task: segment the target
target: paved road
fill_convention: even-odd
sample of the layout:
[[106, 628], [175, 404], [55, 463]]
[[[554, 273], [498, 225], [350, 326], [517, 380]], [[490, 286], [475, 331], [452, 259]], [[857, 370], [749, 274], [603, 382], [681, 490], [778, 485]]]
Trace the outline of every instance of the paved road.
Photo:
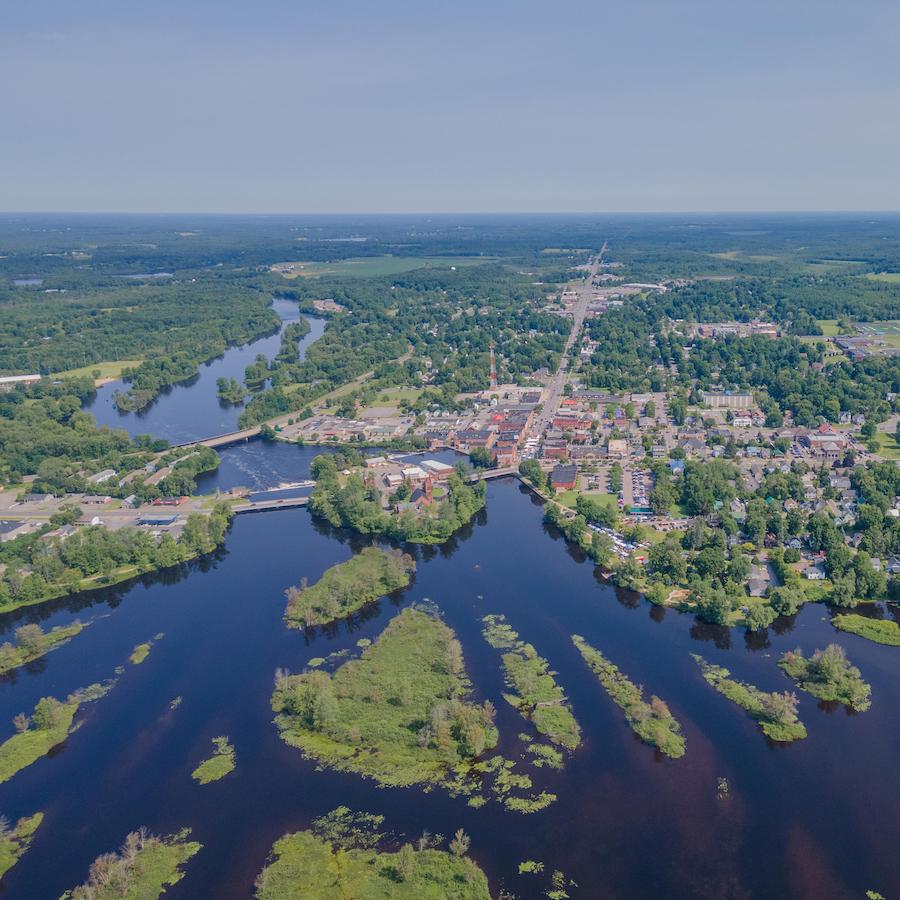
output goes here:
[[600, 251], [591, 261], [589, 271], [585, 279], [579, 283], [576, 289], [579, 295], [574, 308], [572, 329], [566, 342], [559, 368], [545, 388], [541, 400], [543, 405], [541, 413], [534, 420], [528, 437], [539, 437], [545, 430], [559, 408], [567, 378], [569, 365], [569, 353], [581, 332], [588, 307], [592, 297], [592, 282], [599, 269], [607, 245], [605, 241]]

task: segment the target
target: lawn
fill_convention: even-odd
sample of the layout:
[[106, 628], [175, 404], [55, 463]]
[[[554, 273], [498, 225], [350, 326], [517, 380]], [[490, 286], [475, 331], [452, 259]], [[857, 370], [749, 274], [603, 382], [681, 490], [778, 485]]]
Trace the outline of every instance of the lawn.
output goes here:
[[867, 273], [865, 277], [870, 280], [874, 281], [900, 284], [900, 272], [882, 272], [880, 273]]
[[379, 392], [372, 406], [379, 407], [397, 407], [401, 401], [405, 400], [411, 403], [416, 401], [422, 393], [422, 388], [396, 388]]
[[125, 360], [100, 362], [61, 372], [55, 373], [55, 377], [92, 377], [98, 381], [120, 378], [123, 369], [136, 367], [142, 363], [142, 359], [129, 359]]
[[320, 262], [295, 263], [299, 268], [283, 274], [285, 278], [330, 276], [373, 277], [399, 274], [421, 268], [445, 268], [450, 266], [463, 267], [478, 265], [494, 261], [495, 257], [419, 257], [383, 256], [379, 257], [355, 258], [324, 263]]
[[900, 460], [900, 445], [898, 445], [895, 434], [881, 432], [876, 432], [874, 439], [879, 444], [878, 455], [889, 460]]
[[837, 320], [831, 320], [821, 319], [816, 321], [822, 332], [822, 336], [829, 337], [837, 335], [840, 333], [838, 327]]
[[615, 496], [611, 494], [600, 493], [593, 491], [580, 491], [576, 489], [558, 492], [555, 498], [559, 503], [571, 509], [575, 509], [578, 496], [582, 493], [612, 508], [616, 508], [617, 502]]

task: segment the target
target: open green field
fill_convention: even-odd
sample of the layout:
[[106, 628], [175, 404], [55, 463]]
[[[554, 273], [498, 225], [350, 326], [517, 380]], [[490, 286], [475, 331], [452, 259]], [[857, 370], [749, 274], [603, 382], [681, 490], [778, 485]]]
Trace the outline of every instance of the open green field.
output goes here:
[[889, 460], [900, 460], [900, 445], [897, 443], [895, 435], [883, 432], [877, 432], [873, 439], [879, 444], [878, 455]]
[[571, 509], [575, 509], [578, 496], [583, 493], [586, 495], [611, 508], [616, 508], [616, 498], [614, 495], [601, 493], [594, 491], [580, 491], [575, 489], [559, 492], [555, 498], [559, 503]]
[[867, 273], [865, 277], [870, 280], [874, 281], [900, 284], [900, 272], [882, 272], [880, 273]]
[[374, 277], [399, 274], [421, 268], [437, 268], [473, 266], [495, 261], [495, 257], [411, 257], [386, 256], [382, 257], [355, 258], [325, 263], [318, 262], [296, 263], [297, 268], [292, 271], [283, 273], [285, 278], [331, 276]]
[[115, 379], [120, 377], [123, 369], [136, 367], [142, 363], [142, 359], [128, 359], [126, 360], [100, 362], [61, 372], [53, 373], [58, 377], [82, 377], [87, 376], [95, 378], [96, 380]]
[[816, 321], [822, 331], [822, 336], [829, 337], [839, 335], [838, 324], [837, 320], [831, 319], [821, 319]]
[[422, 393], [422, 388], [396, 388], [380, 391], [372, 405], [379, 407], [397, 407], [402, 400], [413, 402], [417, 400]]

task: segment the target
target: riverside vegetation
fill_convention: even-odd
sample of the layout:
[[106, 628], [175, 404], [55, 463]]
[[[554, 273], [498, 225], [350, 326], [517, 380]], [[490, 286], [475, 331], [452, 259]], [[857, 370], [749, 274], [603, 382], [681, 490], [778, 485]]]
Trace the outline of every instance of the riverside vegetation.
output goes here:
[[236, 764], [234, 747], [225, 735], [211, 739], [215, 749], [213, 755], [202, 762], [192, 773], [192, 778], [202, 785], [219, 780], [234, 770]]
[[284, 620], [292, 627], [303, 628], [324, 624], [347, 616], [384, 595], [409, 585], [411, 573], [415, 571], [415, 562], [411, 556], [395, 550], [386, 551], [376, 547], [367, 547], [350, 559], [327, 569], [318, 582], [308, 587], [305, 577], [299, 586], [286, 589], [287, 607]]
[[785, 673], [797, 682], [799, 687], [821, 700], [841, 702], [859, 713], [871, 707], [871, 686], [863, 680], [860, 670], [850, 663], [843, 648], [835, 643], [822, 650], [816, 650], [809, 659], [805, 659], [801, 650], [789, 651], [781, 658], [779, 665]]
[[671, 758], [679, 758], [685, 754], [685, 742], [680, 725], [671, 713], [664, 701], [654, 695], [649, 702], [643, 700], [643, 688], [636, 685], [599, 651], [590, 645], [580, 635], [573, 635], [572, 640], [585, 661], [598, 678], [611, 699], [625, 712], [626, 718], [634, 732], [643, 740]]
[[43, 814], [39, 812], [29, 817], [23, 817], [13, 826], [4, 818], [0, 816], [0, 878], [15, 865], [18, 860], [27, 850], [33, 836], [43, 819]]
[[66, 643], [81, 632], [87, 626], [77, 619], [68, 625], [55, 627], [48, 632], [44, 632], [38, 624], [27, 624], [16, 629], [13, 642], [7, 641], [0, 645], [0, 675], [32, 662]]
[[125, 842], [118, 852], [101, 855], [91, 864], [87, 882], [63, 894], [61, 900], [154, 900], [183, 877], [183, 865], [202, 848], [202, 844], [188, 840], [190, 830], [186, 829], [176, 834], [164, 837], [150, 836], [144, 828], [127, 835]]
[[181, 564], [213, 550], [223, 542], [233, 512], [227, 503], [217, 503], [209, 515], [194, 512], [188, 515], [183, 531], [177, 540], [165, 532], [157, 541], [146, 529], [127, 527], [112, 531], [100, 525], [82, 527], [65, 540], [44, 541], [40, 530], [4, 544], [0, 554], [0, 561], [8, 564], [0, 579], [0, 611], [5, 612], [77, 592], [119, 583], [140, 574]]
[[490, 615], [483, 618], [483, 636], [493, 648], [504, 651], [502, 658], [507, 684], [513, 692], [503, 695], [505, 699], [533, 723], [535, 729], [553, 742], [570, 750], [577, 748], [581, 741], [580, 727], [565, 700], [565, 694], [556, 681], [547, 660], [541, 657], [531, 644], [519, 640], [519, 635], [507, 624], [504, 615]]
[[101, 698], [115, 685], [114, 680], [103, 684], [97, 683], [70, 694], [64, 702], [52, 697], [45, 697], [38, 701], [31, 716], [19, 712], [13, 721], [17, 733], [0, 744], [0, 783], [8, 781], [16, 774], [50, 752], [56, 746], [64, 741], [73, 730], [73, 720], [81, 705]]
[[807, 730], [797, 716], [797, 695], [790, 692], [764, 692], [752, 685], [730, 679], [730, 672], [726, 669], [709, 663], [697, 654], [691, 654], [702, 670], [704, 679], [720, 693], [747, 711], [768, 737], [775, 741], [788, 742], [807, 737]]
[[891, 646], [900, 646], [900, 626], [896, 621], [875, 619], [857, 614], [851, 613], [834, 616], [831, 623], [840, 630], [855, 634], [875, 642]]
[[258, 900], [284, 900], [301, 896], [306, 900], [330, 900], [337, 897], [377, 900], [391, 898], [410, 900], [491, 900], [486, 876], [468, 856], [469, 838], [460, 828], [445, 850], [439, 849], [444, 839], [425, 835], [414, 843], [404, 843], [395, 851], [379, 850], [385, 835], [378, 832], [384, 817], [379, 815], [353, 813], [345, 807], [340, 808], [314, 821], [311, 830], [286, 835], [276, 842], [272, 850], [272, 859], [257, 878], [255, 895]]

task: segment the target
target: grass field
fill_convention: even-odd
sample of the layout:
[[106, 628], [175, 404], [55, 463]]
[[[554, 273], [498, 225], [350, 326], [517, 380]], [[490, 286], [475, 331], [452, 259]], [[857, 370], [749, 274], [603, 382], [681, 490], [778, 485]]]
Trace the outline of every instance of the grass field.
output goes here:
[[97, 380], [115, 379], [120, 377], [123, 369], [136, 367], [142, 363], [142, 359], [130, 359], [111, 362], [101, 362], [57, 373], [53, 373], [58, 377], [81, 377], [86, 376], [93, 377]]
[[828, 320], [822, 319], [816, 321], [822, 331], [822, 336], [829, 337], [839, 334], [837, 320]]
[[594, 491], [584, 492], [574, 489], [558, 493], [555, 498], [559, 503], [571, 509], [575, 509], [578, 496], [583, 493], [598, 501], [607, 505], [612, 508], [616, 508], [616, 497], [611, 494], [602, 494]]
[[397, 407], [402, 399], [411, 402], [417, 401], [423, 390], [419, 388], [395, 388], [380, 392], [372, 405], [379, 407]]
[[883, 432], [877, 432], [874, 438], [879, 444], [878, 455], [889, 460], [900, 460], [900, 445], [897, 443], [895, 435]]
[[445, 267], [451, 266], [462, 267], [479, 265], [494, 261], [495, 257], [417, 257], [383, 256], [385, 257], [355, 258], [326, 263], [316, 262], [297, 262], [293, 271], [283, 272], [284, 278], [332, 276], [371, 277], [399, 274], [420, 268]]
[[895, 283], [900, 284], [900, 272], [883, 272], [879, 273], [868, 273], [865, 277], [870, 280], [882, 282]]

